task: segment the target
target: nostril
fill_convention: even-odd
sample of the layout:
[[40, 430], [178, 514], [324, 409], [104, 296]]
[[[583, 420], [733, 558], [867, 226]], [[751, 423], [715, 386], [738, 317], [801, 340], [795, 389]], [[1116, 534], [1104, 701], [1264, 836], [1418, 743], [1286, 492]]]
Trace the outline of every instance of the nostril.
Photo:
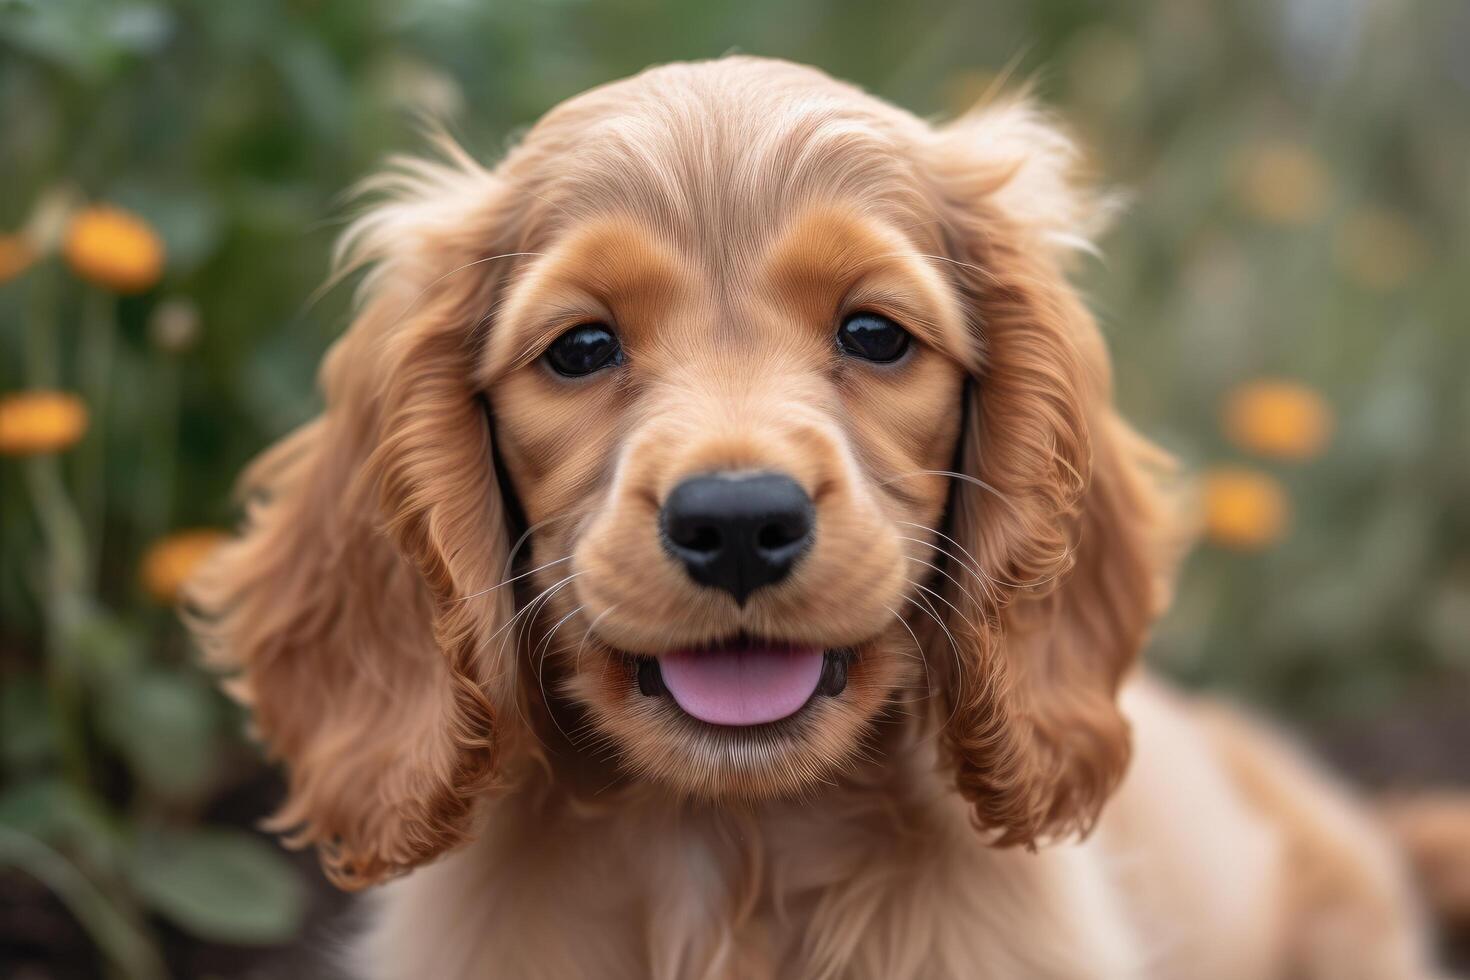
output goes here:
[[757, 544], [760, 549], [767, 551], [776, 551], [798, 542], [805, 538], [808, 530], [804, 521], [800, 527], [795, 526], [795, 522], [788, 523], [771, 523], [762, 527], [757, 534]]
[[723, 544], [723, 537], [717, 528], [709, 525], [702, 525], [689, 528], [684, 528], [671, 534], [675, 544], [684, 549], [702, 554], [711, 554], [719, 551]]

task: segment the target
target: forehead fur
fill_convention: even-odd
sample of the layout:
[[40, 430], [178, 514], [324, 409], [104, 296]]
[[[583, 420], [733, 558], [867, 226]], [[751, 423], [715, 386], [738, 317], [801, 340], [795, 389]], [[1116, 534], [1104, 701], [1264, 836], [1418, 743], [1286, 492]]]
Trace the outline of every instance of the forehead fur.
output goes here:
[[561, 105], [538, 123], [506, 162], [505, 175], [529, 189], [541, 203], [540, 227], [553, 234], [558, 227], [612, 212], [633, 213], [687, 246], [708, 250], [715, 260], [725, 259], [782, 222], [798, 206], [835, 198], [858, 202], [905, 228], [924, 214], [926, 195], [907, 147], [923, 137], [924, 127], [915, 117], [805, 66], [733, 57], [713, 62], [664, 66], [588, 92]]

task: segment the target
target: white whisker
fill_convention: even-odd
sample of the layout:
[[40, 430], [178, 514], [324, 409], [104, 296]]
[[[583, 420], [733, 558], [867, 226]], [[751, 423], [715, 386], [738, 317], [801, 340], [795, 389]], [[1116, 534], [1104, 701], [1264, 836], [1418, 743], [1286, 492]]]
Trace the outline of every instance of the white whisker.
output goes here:
[[886, 605], [883, 606], [909, 634], [913, 640], [918, 657], [924, 668], [926, 690], [931, 698], [934, 692], [931, 672], [922, 646], [913, 630], [899, 613]]
[[[913, 603], [916, 607], [930, 616], [945, 634], [950, 644], [955, 661], [955, 681], [957, 685], [963, 682], [964, 672], [960, 653], [956, 639], [936, 611], [926, 602], [922, 606], [913, 596], [905, 596], [906, 600]], [[962, 699], [958, 690], [952, 700], [951, 712], [945, 723], [946, 728], [953, 719]]]
[[547, 705], [547, 712], [562, 735], [570, 741], [570, 736], [562, 727], [551, 707], [544, 680], [544, 669], [546, 660], [550, 654], [550, 644], [558, 629], [585, 608], [585, 604], [579, 604], [554, 624], [532, 655], [531, 660], [537, 663], [537, 655], [541, 656], [537, 668], [538, 685], [543, 703]]
[[[1060, 570], [1045, 578], [1024, 582], [1019, 582], [998, 578], [986, 572], [972, 554], [959, 542], [945, 533], [918, 523], [900, 520], [896, 522], [914, 527], [934, 534], [957, 547], [971, 562], [970, 570], [994, 585], [1018, 589], [1029, 589], [1038, 588], [1055, 580], [1062, 574]], [[1062, 564], [1070, 554], [1070, 547]]]
[[574, 672], [580, 669], [580, 659], [583, 651], [589, 638], [593, 633], [598, 623], [617, 608], [617, 603], [600, 612], [590, 623], [578, 647], [577, 653], [574, 659]]
[[976, 636], [981, 636], [982, 632], [969, 617], [940, 593], [909, 578], [910, 584], [939, 600], [956, 613], [971, 629]]
[[974, 485], [989, 492], [1008, 505], [1013, 505], [999, 490], [984, 481], [970, 475], [953, 471], [920, 469], [897, 475], [881, 482], [884, 486], [902, 479], [921, 475], [942, 476], [957, 479]]
[[[924, 565], [932, 569], [951, 581], [977, 608], [984, 608], [974, 595], [968, 591], [961, 581], [939, 566], [914, 556], [904, 555], [905, 559]], [[964, 570], [974, 575], [975, 572], [948, 552], [936, 545], [913, 537], [899, 536], [900, 540], [908, 541], [928, 547], [953, 560]], [[987, 586], [987, 581], [977, 575], [983, 591], [992, 603], [999, 605], [999, 598]]]
[[527, 571], [506, 579], [496, 585], [478, 592], [456, 598], [452, 602], [462, 602], [483, 596], [499, 589], [511, 583], [535, 574], [540, 571], [555, 565], [571, 560], [574, 556], [568, 555], [548, 562]]

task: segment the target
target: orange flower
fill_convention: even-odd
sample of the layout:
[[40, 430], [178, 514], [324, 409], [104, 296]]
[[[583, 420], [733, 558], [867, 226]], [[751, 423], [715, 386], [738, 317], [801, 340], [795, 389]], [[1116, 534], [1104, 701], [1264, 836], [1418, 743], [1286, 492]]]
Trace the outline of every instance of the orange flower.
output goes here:
[[1243, 385], [1230, 394], [1226, 402], [1222, 422], [1225, 433], [1232, 442], [1244, 449], [1265, 456], [1291, 460], [1304, 460], [1320, 454], [1330, 438], [1333, 422], [1331, 409], [1321, 395], [1309, 387], [1288, 380], [1262, 380]]
[[1330, 175], [1321, 160], [1308, 148], [1295, 142], [1279, 140], [1263, 142], [1247, 148], [1239, 154], [1234, 163], [1234, 180], [1236, 192], [1246, 210], [1265, 221], [1286, 225], [1304, 225], [1319, 217], [1326, 207], [1331, 183]]
[[1264, 473], [1243, 468], [1219, 467], [1206, 473], [1203, 482], [1204, 531], [1210, 540], [1220, 546], [1243, 551], [1260, 550], [1275, 542], [1285, 531], [1289, 514], [1289, 505], [1285, 491], [1275, 479]]
[[36, 253], [30, 243], [22, 235], [0, 235], [0, 284], [9, 281], [20, 275], [35, 261]]
[[78, 442], [87, 429], [88, 413], [85, 404], [76, 396], [63, 392], [47, 390], [33, 390], [0, 397], [0, 455], [24, 456], [58, 452], [67, 449]]
[[152, 287], [161, 277], [165, 257], [163, 244], [152, 228], [140, 218], [124, 210], [108, 206], [95, 206], [78, 212], [69, 223], [63, 245], [65, 258], [79, 276], [119, 293], [138, 293]]
[[215, 529], [191, 529], [171, 534], [152, 545], [144, 555], [141, 565], [140, 576], [145, 589], [153, 599], [164, 605], [171, 605], [177, 601], [180, 590], [194, 570], [219, 547], [230, 539], [228, 533]]

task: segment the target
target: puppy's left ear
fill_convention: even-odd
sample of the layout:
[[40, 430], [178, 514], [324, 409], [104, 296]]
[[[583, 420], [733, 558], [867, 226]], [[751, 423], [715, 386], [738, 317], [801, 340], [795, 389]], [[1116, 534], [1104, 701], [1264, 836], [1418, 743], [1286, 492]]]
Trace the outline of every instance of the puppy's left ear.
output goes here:
[[977, 481], [954, 487], [949, 533], [969, 554], [951, 556], [952, 578], [968, 580], [967, 588], [951, 586], [948, 628], [961, 650], [946, 690], [952, 706], [946, 733], [962, 794], [974, 804], [976, 821], [1001, 843], [1032, 845], [1040, 838], [1088, 829], [1127, 766], [1129, 729], [1114, 700], [1121, 680], [1134, 662], [1162, 597], [1167, 550], [1148, 470], [1167, 464], [1163, 456], [1131, 431], [1113, 410], [1107, 353], [1094, 321], [1064, 277], [1064, 263], [1098, 231], [1105, 209], [1075, 184], [1073, 144], [1022, 100], [984, 109], [932, 134], [929, 168], [944, 206], [944, 228], [955, 282], [968, 312], [976, 352], [964, 407], [965, 427], [957, 467]]
[[254, 731], [287, 767], [289, 793], [272, 824], [298, 845], [317, 844], [328, 877], [344, 888], [360, 888], [428, 861], [470, 835], [475, 797], [494, 784], [513, 729], [499, 629], [514, 614], [509, 589], [498, 589], [509, 556], [506, 505], [497, 486], [490, 425], [473, 377], [496, 287], [492, 258], [509, 219], [498, 180], [466, 158], [454, 165], [405, 162], [375, 184], [384, 197], [344, 238], [344, 264], [369, 267], [359, 316], [325, 359], [321, 375], [325, 404], [320, 416], [266, 452], [244, 475], [248, 519], [239, 539], [221, 550], [187, 587], [188, 619], [210, 662], [233, 674], [228, 687], [251, 708]]

